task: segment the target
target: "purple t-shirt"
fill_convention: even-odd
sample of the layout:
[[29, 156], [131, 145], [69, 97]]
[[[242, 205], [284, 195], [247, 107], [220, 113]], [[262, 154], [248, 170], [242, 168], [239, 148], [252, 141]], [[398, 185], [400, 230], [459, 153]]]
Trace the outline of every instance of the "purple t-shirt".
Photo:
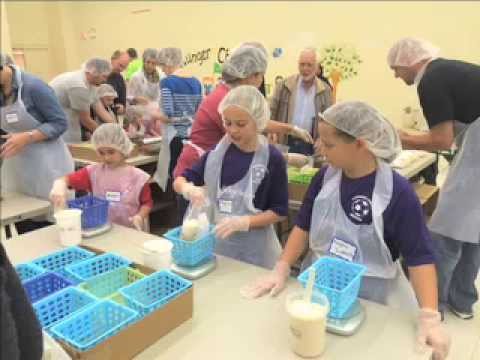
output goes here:
[[[423, 211], [417, 196], [408, 180], [393, 170], [393, 188], [391, 201], [383, 213], [384, 227], [384, 240], [391, 253], [393, 260], [397, 260], [400, 254], [405, 260], [408, 266], [415, 266], [434, 263], [435, 259], [433, 243], [425, 223]], [[371, 174], [357, 179], [350, 179], [343, 173], [340, 188], [340, 193], [342, 208], [349, 219], [355, 224], [368, 224], [372, 223], [371, 204], [372, 195], [374, 187], [376, 171]], [[316, 197], [322, 188], [324, 176], [327, 167], [323, 167], [313, 179], [304, 198], [295, 222], [297, 226], [306, 231], [310, 230], [313, 205]]]
[[[269, 160], [266, 173], [254, 196], [254, 207], [263, 211], [271, 210], [280, 216], [288, 216], [288, 181], [285, 162], [282, 155], [274, 146], [269, 145]], [[221, 187], [229, 186], [234, 184], [242, 179], [248, 171], [253, 158], [254, 152], [246, 153], [242, 151], [232, 143], [225, 154], [221, 172]], [[204, 186], [204, 173], [206, 161], [210, 151], [203, 155], [197, 163], [191, 168], [184, 171], [182, 175], [188, 180], [199, 186]]]

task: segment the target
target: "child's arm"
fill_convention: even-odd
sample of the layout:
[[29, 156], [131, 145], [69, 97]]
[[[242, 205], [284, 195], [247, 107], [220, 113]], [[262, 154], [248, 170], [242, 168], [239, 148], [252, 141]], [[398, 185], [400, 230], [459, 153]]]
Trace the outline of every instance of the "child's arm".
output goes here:
[[291, 266], [298, 260], [305, 250], [308, 244], [308, 237], [309, 233], [297, 226], [294, 226], [290, 234], [286, 244], [283, 252], [280, 258], [280, 261], [284, 261]]
[[54, 181], [50, 195], [50, 199], [55, 207], [63, 208], [66, 204], [67, 192], [68, 188], [71, 188], [75, 190], [82, 190], [90, 192], [92, 191], [90, 179], [89, 174], [87, 168], [83, 168], [79, 170], [58, 179]]
[[219, 238], [223, 239], [229, 237], [234, 233], [238, 231], [247, 231], [251, 229], [258, 228], [262, 228], [268, 226], [284, 219], [284, 217], [280, 216], [271, 210], [267, 210], [258, 214], [250, 216], [247, 215], [243, 216], [236, 216], [228, 217], [224, 219], [217, 225], [216, 230], [216, 234]]
[[143, 231], [144, 229], [145, 220], [147, 219], [153, 206], [153, 201], [150, 186], [147, 181], [142, 189], [139, 200], [140, 204], [139, 211], [130, 219], [135, 228], [140, 231]]
[[434, 310], [437, 310], [438, 306], [437, 277], [435, 266], [432, 264], [426, 264], [424, 265], [408, 267], [410, 280], [418, 301], [420, 308], [426, 308]]

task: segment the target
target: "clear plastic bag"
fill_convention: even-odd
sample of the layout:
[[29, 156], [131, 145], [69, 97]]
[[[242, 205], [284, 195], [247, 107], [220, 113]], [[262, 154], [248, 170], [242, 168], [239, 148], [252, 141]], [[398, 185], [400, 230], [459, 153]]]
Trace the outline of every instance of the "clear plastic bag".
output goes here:
[[182, 239], [186, 241], [194, 241], [208, 234], [210, 227], [209, 215], [210, 205], [208, 201], [204, 205], [200, 206], [194, 206], [190, 205], [187, 210], [184, 218], [182, 226], [181, 235]]

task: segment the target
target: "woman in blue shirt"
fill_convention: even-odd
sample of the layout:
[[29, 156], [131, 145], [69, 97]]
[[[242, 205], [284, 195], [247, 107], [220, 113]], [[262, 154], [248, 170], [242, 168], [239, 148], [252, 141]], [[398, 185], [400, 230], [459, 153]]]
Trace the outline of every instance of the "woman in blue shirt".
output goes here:
[[67, 127], [67, 119], [53, 90], [41, 80], [18, 69], [15, 65], [7, 63], [5, 55], [0, 54], [0, 82], [1, 86], [0, 99], [0, 115], [3, 143], [0, 154], [3, 161], [2, 178], [2, 187], [8, 191], [14, 191], [40, 198], [47, 199], [54, 180], [74, 170], [73, 160], [66, 145], [60, 137]]

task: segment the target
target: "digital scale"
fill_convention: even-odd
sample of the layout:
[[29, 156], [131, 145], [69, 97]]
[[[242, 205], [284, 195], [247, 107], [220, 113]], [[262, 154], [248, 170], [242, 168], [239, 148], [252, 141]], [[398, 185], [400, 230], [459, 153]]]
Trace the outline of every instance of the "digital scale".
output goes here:
[[90, 229], [82, 229], [82, 237], [85, 238], [89, 238], [97, 236], [105, 233], [109, 231], [112, 227], [111, 223], [109, 222], [108, 222], [98, 227]]
[[346, 314], [345, 318], [340, 319], [332, 318], [327, 318], [327, 331], [331, 333], [344, 336], [348, 336], [352, 335], [357, 332], [360, 327], [365, 319], [365, 311], [362, 305], [357, 300], [352, 306], [350, 310]]
[[209, 259], [196, 266], [190, 267], [186, 266], [182, 266], [172, 263], [171, 268], [172, 271], [181, 276], [190, 280], [195, 280], [202, 277], [206, 275], [215, 269], [217, 265], [217, 261], [214, 255]]

